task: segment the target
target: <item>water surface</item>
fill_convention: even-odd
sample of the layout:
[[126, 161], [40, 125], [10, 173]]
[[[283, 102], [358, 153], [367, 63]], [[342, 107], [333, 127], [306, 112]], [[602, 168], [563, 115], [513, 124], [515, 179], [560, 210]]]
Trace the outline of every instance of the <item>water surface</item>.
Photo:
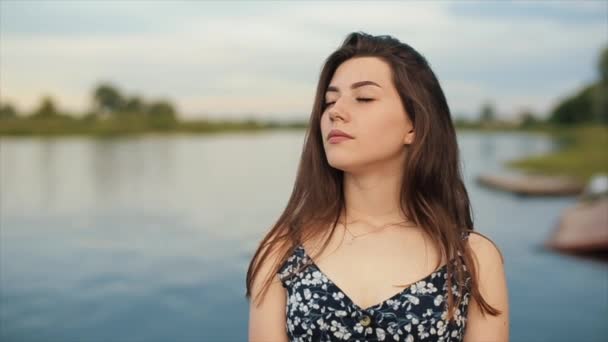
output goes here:
[[[246, 341], [247, 335], [248, 304], [244, 296], [245, 270], [258, 242], [284, 209], [291, 191], [304, 138], [304, 131], [202, 135], [147, 136], [109, 139], [76, 137], [62, 138], [0, 138], [0, 341]], [[472, 202], [476, 228], [497, 243], [505, 256], [511, 306], [511, 341], [601, 341], [608, 333], [604, 320], [608, 315], [608, 269], [605, 264], [543, 251], [540, 246], [557, 223], [561, 210], [574, 203], [574, 198], [525, 198], [478, 187], [473, 178], [481, 172], [506, 172], [500, 162], [516, 157], [548, 151], [554, 146], [548, 138], [512, 133], [465, 133], [458, 133], [465, 180]]]

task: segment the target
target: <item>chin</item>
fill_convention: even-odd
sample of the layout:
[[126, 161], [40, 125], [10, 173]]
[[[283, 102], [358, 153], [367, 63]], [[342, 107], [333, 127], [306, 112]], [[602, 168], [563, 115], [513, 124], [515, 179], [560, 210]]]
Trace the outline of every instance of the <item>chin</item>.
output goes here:
[[352, 159], [348, 158], [333, 156], [328, 156], [328, 164], [333, 168], [347, 172], [350, 170], [354, 169], [356, 165]]

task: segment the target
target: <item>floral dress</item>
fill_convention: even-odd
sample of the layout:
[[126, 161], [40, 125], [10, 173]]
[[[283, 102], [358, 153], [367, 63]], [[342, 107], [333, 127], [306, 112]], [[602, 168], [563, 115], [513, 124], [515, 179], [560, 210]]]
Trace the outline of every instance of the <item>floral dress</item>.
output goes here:
[[[464, 293], [458, 293], [454, 274], [452, 285], [455, 300], [462, 296], [462, 301], [455, 310], [455, 321], [447, 322], [447, 268], [445, 264], [424, 278], [417, 281], [384, 301], [364, 309], [356, 304], [318, 268], [300, 244], [281, 267], [277, 273], [287, 291], [286, 320], [287, 333], [290, 341], [461, 341], [464, 335], [469, 298], [470, 275], [466, 271], [466, 265], [462, 265], [466, 275]], [[304, 263], [309, 265], [294, 273]], [[468, 233], [463, 233], [463, 239], [468, 238]], [[454, 259], [450, 261], [456, 265]]]

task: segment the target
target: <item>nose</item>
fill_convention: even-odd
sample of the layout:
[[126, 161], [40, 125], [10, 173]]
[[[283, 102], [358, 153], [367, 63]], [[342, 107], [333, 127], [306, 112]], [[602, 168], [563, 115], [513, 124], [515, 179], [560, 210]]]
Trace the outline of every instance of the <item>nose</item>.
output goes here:
[[337, 113], [338, 112], [332, 109], [331, 111], [330, 109], [329, 115], [330, 121], [334, 121], [339, 114]]
[[332, 122], [338, 118], [338, 117], [342, 120], [344, 120], [344, 115], [343, 115], [341, 110], [338, 110], [336, 104], [337, 106], [338, 102], [337, 100], [329, 110], [329, 117]]

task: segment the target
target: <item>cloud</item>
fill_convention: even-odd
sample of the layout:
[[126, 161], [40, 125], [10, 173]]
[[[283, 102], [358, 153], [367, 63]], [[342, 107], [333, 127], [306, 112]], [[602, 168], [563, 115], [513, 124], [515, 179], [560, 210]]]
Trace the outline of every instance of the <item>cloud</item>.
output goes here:
[[[453, 112], [475, 113], [484, 99], [492, 99], [505, 116], [523, 106], [539, 111], [547, 111], [557, 98], [595, 77], [595, 63], [601, 47], [606, 43], [607, 24], [605, 19], [608, 10], [586, 3], [581, 7], [574, 4], [560, 3], [544, 7], [526, 3], [495, 6], [482, 5], [477, 12], [469, 6], [438, 2], [295, 2], [291, 3], [271, 2], [119, 2], [28, 2], [1, 2], [0, 21], [0, 88], [3, 101], [10, 100], [23, 110], [35, 106], [43, 93], [52, 93], [61, 107], [74, 111], [83, 111], [88, 105], [90, 94], [97, 82], [110, 81], [128, 94], [138, 94], [146, 98], [170, 98], [186, 117], [256, 113], [261, 116], [304, 117], [309, 114], [322, 61], [342, 42], [348, 32], [361, 30], [374, 34], [390, 34], [413, 46], [427, 58], [442, 83]], [[526, 7], [536, 14], [522, 14], [520, 9]]]

